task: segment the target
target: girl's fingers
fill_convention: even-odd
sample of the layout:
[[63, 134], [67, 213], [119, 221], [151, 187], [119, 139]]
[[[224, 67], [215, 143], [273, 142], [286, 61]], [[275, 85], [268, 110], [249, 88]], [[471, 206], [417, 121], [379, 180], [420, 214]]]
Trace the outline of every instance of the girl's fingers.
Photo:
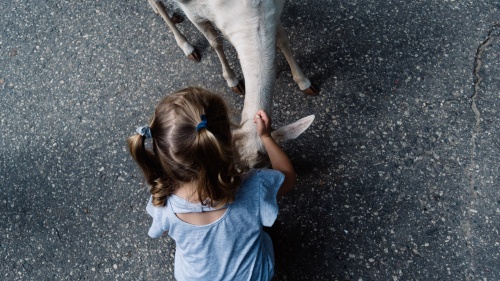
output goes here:
[[262, 120], [262, 119], [261, 115], [257, 114], [254, 116], [254, 123], [257, 123], [257, 120]]
[[258, 116], [263, 119], [265, 123], [268, 123], [269, 119], [268, 115], [267, 114], [264, 110], [259, 110], [257, 113]]
[[254, 123], [256, 123], [258, 119], [262, 119], [263, 110], [259, 110], [255, 115], [254, 118]]
[[259, 110], [257, 114], [261, 116], [262, 118], [267, 119], [268, 117], [265, 111], [263, 110]]
[[266, 131], [265, 123], [264, 122], [261, 118], [257, 118], [256, 122], [257, 128], [257, 132], [259, 136]]
[[271, 122], [270, 118], [268, 116], [264, 110], [259, 110], [254, 117], [254, 123], [258, 124], [257, 125], [257, 128], [259, 132], [263, 130], [270, 130]]
[[258, 130], [260, 131], [264, 127], [264, 123], [262, 119], [257, 119], [256, 121]]

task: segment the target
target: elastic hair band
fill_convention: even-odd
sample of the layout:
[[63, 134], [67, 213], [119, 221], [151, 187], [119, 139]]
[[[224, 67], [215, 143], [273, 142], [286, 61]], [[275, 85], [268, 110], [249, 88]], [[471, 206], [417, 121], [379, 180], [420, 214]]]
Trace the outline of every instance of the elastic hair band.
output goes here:
[[205, 128], [208, 129], [207, 126], [207, 120], [205, 115], [203, 114], [202, 113], [201, 118], [202, 121], [197, 125], [196, 129], [197, 133], [201, 128]]
[[144, 136], [146, 138], [152, 138], [151, 130], [149, 126], [144, 126], [142, 127], [137, 127], [136, 132], [142, 136]]

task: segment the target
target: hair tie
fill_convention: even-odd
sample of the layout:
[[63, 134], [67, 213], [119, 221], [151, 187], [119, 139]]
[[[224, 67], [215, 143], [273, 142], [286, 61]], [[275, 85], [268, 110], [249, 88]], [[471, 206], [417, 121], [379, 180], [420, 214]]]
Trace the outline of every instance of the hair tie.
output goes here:
[[201, 118], [202, 121], [197, 125], [196, 129], [197, 133], [201, 128], [205, 128], [208, 129], [207, 124], [207, 120], [205, 115], [203, 114], [202, 113]]
[[136, 132], [142, 136], [144, 136], [146, 138], [152, 138], [151, 130], [149, 126], [144, 126], [142, 127], [137, 127]]

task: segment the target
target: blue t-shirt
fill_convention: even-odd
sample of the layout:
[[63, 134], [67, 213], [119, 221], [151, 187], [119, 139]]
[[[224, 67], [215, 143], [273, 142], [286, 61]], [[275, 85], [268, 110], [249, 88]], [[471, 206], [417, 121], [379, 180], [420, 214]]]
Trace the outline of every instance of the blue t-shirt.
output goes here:
[[150, 200], [146, 208], [153, 220], [148, 235], [154, 238], [160, 237], [165, 231], [176, 241], [176, 248], [174, 270], [174, 275], [177, 281], [192, 280], [271, 280], [274, 274], [274, 255], [271, 238], [263, 230], [263, 226], [272, 226], [278, 214], [278, 206], [276, 200], [278, 190], [284, 180], [284, 176], [280, 171], [263, 169], [250, 171], [244, 178], [233, 203], [227, 205], [225, 213], [216, 221], [207, 225], [199, 226], [187, 223], [179, 219], [174, 213], [200, 212], [214, 210], [209, 207], [192, 203], [180, 197], [173, 195], [169, 197], [165, 207], [154, 207]]

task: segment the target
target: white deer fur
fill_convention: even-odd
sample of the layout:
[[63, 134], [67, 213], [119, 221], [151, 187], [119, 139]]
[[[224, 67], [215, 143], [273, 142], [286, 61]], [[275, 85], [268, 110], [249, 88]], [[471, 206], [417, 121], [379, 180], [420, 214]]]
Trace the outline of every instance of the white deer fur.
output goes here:
[[[234, 87], [238, 86], [238, 80], [229, 65], [223, 51], [221, 39], [216, 32], [215, 26], [235, 48], [238, 55], [245, 82], [245, 96], [241, 119], [241, 128], [235, 131], [234, 135], [242, 162], [250, 166], [255, 166], [261, 163], [264, 149], [257, 135], [253, 121], [255, 113], [262, 108], [270, 117], [272, 113], [272, 95], [276, 73], [275, 67], [276, 45], [282, 50], [291, 68], [294, 81], [298, 84], [301, 90], [305, 90], [311, 87], [311, 82], [302, 72], [295, 61], [288, 40], [280, 21], [280, 17], [285, 0], [176, 0], [177, 4], [183, 11], [187, 17], [205, 36], [218, 55], [222, 65], [223, 76], [226, 80], [229, 87]], [[194, 54], [194, 48], [177, 29], [162, 5], [154, 0], [148, 0], [151, 5], [163, 18], [173, 33], [178, 44], [187, 56]], [[295, 138], [308, 128], [314, 119], [314, 114], [273, 132], [273, 136], [279, 141]]]

